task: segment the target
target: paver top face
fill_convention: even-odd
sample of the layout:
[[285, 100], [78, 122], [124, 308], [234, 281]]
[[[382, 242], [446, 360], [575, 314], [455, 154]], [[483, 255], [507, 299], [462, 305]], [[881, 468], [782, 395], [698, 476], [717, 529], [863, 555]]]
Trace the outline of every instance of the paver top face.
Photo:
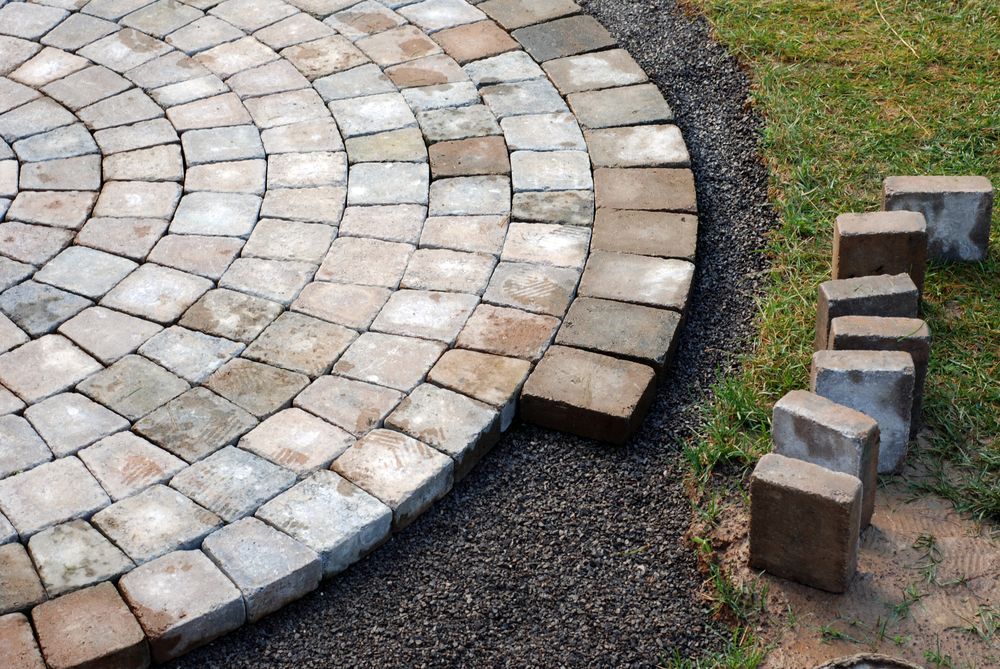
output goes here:
[[[623, 335], [683, 313], [691, 279], [697, 221], [686, 147], [659, 92], [631, 57], [572, 0], [295, 0], [229, 0], [220, 3], [119, 0], [37, 3], [0, 2], [0, 539], [29, 551], [47, 596], [93, 586], [120, 590], [123, 618], [136, 617], [154, 660], [165, 660], [274, 609], [312, 588], [319, 565], [328, 577], [350, 566], [448, 491], [509, 428], [523, 387], [554, 342], [595, 359], [618, 353], [578, 317], [574, 339], [560, 329], [578, 294], [613, 305]], [[234, 543], [249, 527], [272, 547], [258, 556]], [[650, 337], [643, 356], [661, 361], [669, 338]], [[85, 577], [56, 577], [60, 568], [93, 565]]]

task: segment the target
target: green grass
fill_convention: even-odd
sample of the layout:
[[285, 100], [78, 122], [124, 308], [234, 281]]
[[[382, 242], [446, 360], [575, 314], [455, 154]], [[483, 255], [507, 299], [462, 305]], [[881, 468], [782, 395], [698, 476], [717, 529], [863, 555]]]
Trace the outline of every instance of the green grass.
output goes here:
[[[754, 79], [753, 104], [767, 119], [762, 151], [771, 171], [771, 197], [782, 221], [767, 249], [773, 261], [767, 291], [757, 306], [757, 338], [751, 351], [743, 356], [741, 371], [718, 382], [714, 401], [706, 409], [704, 434], [686, 450], [695, 479], [704, 485], [714, 473], [740, 476], [769, 448], [768, 428], [772, 404], [789, 390], [807, 387], [813, 336], [817, 284], [830, 277], [832, 222], [839, 213], [879, 209], [882, 178], [895, 174], [981, 174], [1000, 184], [1000, 6], [992, 1], [907, 0], [891, 2], [723, 0], [693, 0], [709, 17], [720, 39], [750, 67]], [[1000, 242], [996, 211], [990, 260], [979, 264], [932, 265], [928, 271], [923, 312], [934, 338], [925, 404], [925, 421], [932, 433], [928, 444], [919, 454], [934, 475], [913, 485], [942, 494], [978, 517], [1000, 519], [1000, 292]]]
[[[697, 504], [712, 503], [713, 509], [699, 515], [716, 516], [719, 494], [746, 504], [740, 485], [759, 457], [770, 450], [769, 423], [773, 403], [790, 390], [807, 387], [812, 348], [817, 285], [830, 277], [833, 220], [842, 212], [878, 210], [884, 176], [914, 174], [980, 174], [1000, 185], [1000, 7], [994, 0], [886, 0], [859, 2], [840, 0], [686, 0], [707, 14], [719, 39], [747, 65], [754, 80], [753, 103], [767, 121], [761, 149], [771, 173], [770, 194], [782, 222], [768, 242], [772, 266], [766, 291], [756, 306], [757, 338], [741, 360], [740, 371], [718, 381], [712, 401], [705, 407], [703, 432], [686, 448]], [[923, 311], [934, 339], [923, 413], [930, 437], [913, 454], [929, 473], [910, 482], [914, 489], [937, 493], [977, 517], [1000, 521], [1000, 299], [1000, 205], [995, 209], [989, 261], [975, 265], [931, 265], [926, 278]], [[738, 615], [738, 632], [722, 654], [681, 666], [756, 668], [762, 641], [745, 632], [750, 621]], [[710, 576], [717, 598], [745, 608], [747, 603], [717, 576]], [[937, 666], [948, 666], [946, 658], [928, 657]], [[711, 564], [703, 540], [698, 551]], [[992, 633], [995, 618], [989, 617], [984, 626]]]

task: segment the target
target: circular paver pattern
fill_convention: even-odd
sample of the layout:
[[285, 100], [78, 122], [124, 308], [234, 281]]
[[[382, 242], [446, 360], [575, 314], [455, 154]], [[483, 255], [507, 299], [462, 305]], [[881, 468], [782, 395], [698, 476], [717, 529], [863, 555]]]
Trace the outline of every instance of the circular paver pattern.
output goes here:
[[[101, 657], [164, 660], [279, 608], [359, 559], [449, 491], [510, 424], [518, 408], [526, 419], [613, 442], [628, 437], [649, 401], [657, 373], [668, 363], [690, 287], [697, 230], [695, 194], [684, 143], [658, 90], [601, 26], [569, 0], [404, 1], [260, 0], [193, 1], [95, 0], [77, 7], [15, 2], [0, 7], [0, 540], [0, 639], [34, 646], [28, 611], [47, 662], [61, 667]], [[99, 637], [85, 632], [94, 617], [108, 622]]]

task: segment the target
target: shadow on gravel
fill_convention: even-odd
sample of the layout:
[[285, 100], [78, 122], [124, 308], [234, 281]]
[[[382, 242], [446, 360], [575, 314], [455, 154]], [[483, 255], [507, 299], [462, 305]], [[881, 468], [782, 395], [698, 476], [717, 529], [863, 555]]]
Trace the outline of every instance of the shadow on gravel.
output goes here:
[[760, 250], [776, 218], [767, 201], [767, 175], [755, 152], [762, 121], [746, 107], [748, 79], [731, 56], [711, 40], [707, 25], [668, 0], [583, 0], [582, 5], [611, 31], [667, 95], [690, 150], [698, 188], [701, 229], [693, 302], [672, 374], [661, 386], [655, 405], [638, 437], [622, 450], [524, 425], [516, 427], [467, 479], [402, 534], [310, 596], [171, 664], [177, 668], [284, 668], [454, 666], [498, 667], [559, 666], [650, 666], [676, 651], [688, 658], [721, 645], [720, 634], [696, 594], [700, 581], [692, 551], [682, 541], [691, 513], [682, 485], [685, 468], [679, 456], [680, 441], [696, 425], [697, 407], [717, 375], [750, 340], [754, 296], [767, 263]]

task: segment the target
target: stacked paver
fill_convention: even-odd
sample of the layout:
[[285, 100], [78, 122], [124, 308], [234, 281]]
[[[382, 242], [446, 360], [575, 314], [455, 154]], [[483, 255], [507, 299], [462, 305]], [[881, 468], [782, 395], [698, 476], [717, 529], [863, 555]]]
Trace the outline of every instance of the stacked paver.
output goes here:
[[83, 4], [11, 2], [0, 5], [0, 667], [141, 666], [173, 657], [283, 606], [368, 554], [451, 489], [508, 429], [518, 410], [536, 422], [612, 441], [627, 439], [650, 400], [656, 375], [668, 364], [690, 289], [697, 232], [696, 199], [686, 148], [662, 94], [603, 28], [572, 2], [428, 0], [94, 0]]
[[897, 472], [904, 466], [909, 442], [919, 430], [923, 395], [931, 344], [931, 332], [918, 315], [927, 259], [977, 262], [986, 258], [993, 194], [989, 181], [976, 177], [892, 177], [885, 180], [885, 212], [839, 215], [834, 228], [833, 279], [819, 286], [815, 343], [809, 391], [792, 391], [775, 404], [772, 421], [774, 452], [761, 458], [751, 478], [750, 566], [833, 593], [847, 591], [856, 570], [860, 533], [870, 525], [874, 511], [877, 474]]

